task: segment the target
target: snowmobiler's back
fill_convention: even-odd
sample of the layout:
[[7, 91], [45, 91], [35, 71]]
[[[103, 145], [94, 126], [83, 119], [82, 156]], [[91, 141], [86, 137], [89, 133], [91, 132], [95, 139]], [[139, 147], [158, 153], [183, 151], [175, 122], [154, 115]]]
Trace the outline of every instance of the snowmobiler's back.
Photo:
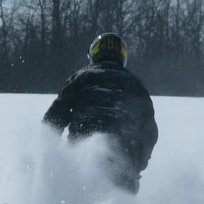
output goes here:
[[[57, 129], [59, 133], [62, 133], [65, 127], [69, 126], [70, 138], [74, 140], [88, 136], [95, 132], [100, 132], [107, 133], [118, 140], [120, 149], [129, 160], [134, 167], [135, 175], [138, 179], [140, 170], [145, 169], [149, 160], [154, 146], [157, 140], [158, 135], [156, 123], [154, 119], [154, 112], [153, 105], [148, 92], [140, 80], [133, 74], [125, 68], [127, 57], [126, 48], [125, 44], [119, 36], [114, 34], [103, 34], [94, 41], [89, 52], [89, 57], [91, 64], [76, 73], [68, 79], [58, 97], [44, 116], [44, 122], [48, 123]], [[137, 191], [137, 186], [133, 180], [125, 178], [123, 183], [128, 180], [124, 186], [131, 191]]]

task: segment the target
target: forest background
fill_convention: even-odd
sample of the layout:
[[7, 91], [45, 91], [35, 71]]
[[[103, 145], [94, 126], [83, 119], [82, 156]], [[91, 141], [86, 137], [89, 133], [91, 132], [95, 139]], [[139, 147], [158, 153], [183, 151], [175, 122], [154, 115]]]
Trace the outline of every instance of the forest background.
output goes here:
[[128, 47], [128, 69], [135, 73], [142, 79], [152, 95], [202, 96], [204, 96], [204, 0], [20, 0], [16, 1], [8, 0], [0, 0], [0, 92], [35, 93], [56, 93], [69, 75], [89, 63], [86, 55], [90, 45], [94, 38], [99, 34], [103, 32], [117, 32], [126, 40]]

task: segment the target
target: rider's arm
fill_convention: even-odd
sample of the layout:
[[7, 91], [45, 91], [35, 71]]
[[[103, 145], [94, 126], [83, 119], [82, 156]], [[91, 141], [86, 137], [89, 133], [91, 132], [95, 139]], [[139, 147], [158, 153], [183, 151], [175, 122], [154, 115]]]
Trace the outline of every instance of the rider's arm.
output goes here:
[[64, 129], [69, 123], [72, 116], [73, 106], [73, 84], [71, 80], [69, 79], [66, 83], [64, 87], [57, 97], [51, 106], [45, 114], [43, 118], [43, 123], [47, 124], [54, 128], [59, 134], [62, 134], [64, 130]]

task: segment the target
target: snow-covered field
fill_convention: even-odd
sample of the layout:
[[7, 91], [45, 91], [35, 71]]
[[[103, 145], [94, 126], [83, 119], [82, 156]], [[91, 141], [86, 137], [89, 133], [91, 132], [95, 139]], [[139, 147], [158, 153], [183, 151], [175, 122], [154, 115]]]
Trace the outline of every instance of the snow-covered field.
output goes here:
[[204, 198], [204, 128], [203, 124], [204, 120], [204, 98], [152, 97], [154, 103], [160, 136], [147, 169], [142, 173], [141, 186], [140, 190], [137, 196], [133, 196], [121, 191], [108, 182], [105, 171], [101, 167], [100, 159], [109, 151], [102, 135], [98, 134], [94, 135], [93, 137], [74, 146], [66, 143], [66, 132], [61, 140], [41, 125], [41, 118], [53, 100], [57, 96], [51, 95], [36, 95], [0, 94], [0, 204], [125, 204], [193, 204], [204, 204]]

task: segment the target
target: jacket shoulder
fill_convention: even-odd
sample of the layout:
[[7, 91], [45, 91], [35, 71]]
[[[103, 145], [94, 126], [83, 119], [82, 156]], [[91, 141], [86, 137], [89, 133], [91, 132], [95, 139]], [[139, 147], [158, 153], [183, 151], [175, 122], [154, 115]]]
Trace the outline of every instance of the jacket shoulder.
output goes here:
[[102, 73], [106, 71], [100, 68], [102, 67], [99, 65], [94, 65], [96, 66], [90, 65], [88, 65], [84, 67], [79, 70], [73, 74], [67, 79], [65, 84], [68, 84], [75, 81], [76, 80], [81, 78], [92, 73], [95, 74]]
[[131, 77], [133, 81], [135, 86], [142, 90], [144, 94], [145, 93], [149, 95], [148, 89], [147, 88], [140, 77], [131, 71], [127, 69], [126, 68], [126, 73], [127, 71], [128, 75], [130, 75], [130, 79]]

